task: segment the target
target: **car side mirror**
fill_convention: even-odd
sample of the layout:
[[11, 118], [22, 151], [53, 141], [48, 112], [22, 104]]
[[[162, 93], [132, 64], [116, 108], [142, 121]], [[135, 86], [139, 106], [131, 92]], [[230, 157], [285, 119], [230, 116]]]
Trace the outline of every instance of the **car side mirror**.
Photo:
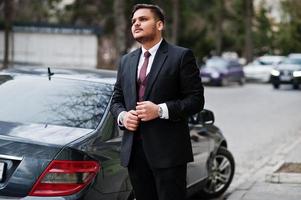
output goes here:
[[212, 111], [205, 109], [196, 114], [191, 116], [189, 119], [189, 123], [194, 124], [198, 124], [207, 125], [214, 124], [214, 119], [215, 121], [214, 114]]

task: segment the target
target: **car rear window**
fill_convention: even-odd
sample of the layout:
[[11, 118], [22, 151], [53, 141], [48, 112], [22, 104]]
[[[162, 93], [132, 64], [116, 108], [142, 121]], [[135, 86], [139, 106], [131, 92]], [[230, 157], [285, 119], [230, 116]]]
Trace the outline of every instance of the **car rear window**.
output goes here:
[[52, 78], [49, 81], [48, 77], [18, 76], [14, 77], [7, 75], [0, 75], [0, 121], [24, 123], [33, 123], [57, 125], [80, 128], [95, 129], [101, 120], [108, 106], [112, 93], [113, 85], [96, 82], [58, 78]]

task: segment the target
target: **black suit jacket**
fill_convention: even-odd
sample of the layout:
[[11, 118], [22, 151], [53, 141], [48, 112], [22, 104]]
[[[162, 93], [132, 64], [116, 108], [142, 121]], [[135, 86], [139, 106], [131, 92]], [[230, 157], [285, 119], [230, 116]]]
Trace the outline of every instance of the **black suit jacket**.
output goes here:
[[[153, 102], [154, 104], [166, 103], [168, 108], [169, 115], [169, 119], [162, 119], [158, 118], [147, 122], [140, 122], [139, 128], [143, 142], [143, 146], [146, 157], [150, 165], [157, 168], [165, 168], [184, 164], [193, 160], [192, 150], [188, 125], [187, 120], [188, 116], [198, 112], [203, 109], [204, 103], [203, 88], [195, 58], [191, 50], [184, 48], [172, 45], [163, 40], [155, 56], [151, 70], [148, 75], [148, 80], [145, 92], [144, 100]], [[116, 118], [123, 111], [135, 110], [137, 99], [137, 68], [141, 52], [140, 48], [122, 57], [119, 64], [116, 84], [115, 84], [111, 107], [111, 112]], [[125, 129], [122, 141], [121, 156], [121, 164], [126, 167], [129, 162], [133, 141], [133, 133]]]

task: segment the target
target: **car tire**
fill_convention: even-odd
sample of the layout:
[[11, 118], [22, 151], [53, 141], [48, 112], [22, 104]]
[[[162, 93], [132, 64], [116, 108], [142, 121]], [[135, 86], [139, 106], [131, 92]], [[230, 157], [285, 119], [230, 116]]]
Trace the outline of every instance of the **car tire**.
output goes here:
[[221, 86], [228, 86], [229, 84], [229, 82], [228, 78], [225, 77], [221, 79], [219, 85], [219, 86], [223, 87]]
[[216, 198], [222, 195], [228, 188], [232, 181], [234, 175], [235, 167], [235, 162], [233, 157], [231, 153], [224, 147], [220, 147], [217, 152], [213, 159], [212, 165], [210, 170], [208, 179], [206, 184], [204, 188], [200, 191], [198, 196], [203, 197], [201, 198], [209, 199]]
[[297, 90], [298, 88], [299, 90], [299, 84], [293, 84], [293, 89]]
[[273, 88], [275, 89], [279, 89], [279, 84], [273, 84]]
[[239, 85], [243, 86], [245, 84], [246, 80], [245, 78], [241, 78], [239, 81]]

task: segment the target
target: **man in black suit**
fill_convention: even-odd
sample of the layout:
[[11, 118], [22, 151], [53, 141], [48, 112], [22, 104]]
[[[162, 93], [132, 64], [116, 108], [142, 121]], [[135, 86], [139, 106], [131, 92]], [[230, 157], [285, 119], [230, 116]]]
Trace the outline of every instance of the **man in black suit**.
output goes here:
[[203, 88], [194, 56], [191, 50], [169, 44], [162, 37], [162, 32], [164, 28], [164, 17], [162, 9], [156, 5], [144, 4], [136, 4], [132, 12], [132, 34], [135, 40], [142, 44], [140, 48], [122, 57], [119, 64], [117, 79], [112, 100], [111, 112], [117, 118], [118, 125], [125, 130], [122, 141], [121, 156], [121, 164], [127, 167], [135, 196], [137, 200], [184, 200], [186, 193], [186, 179], [187, 163], [193, 161], [192, 150], [187, 119], [191, 115], [196, 113], [203, 109], [204, 103]]

